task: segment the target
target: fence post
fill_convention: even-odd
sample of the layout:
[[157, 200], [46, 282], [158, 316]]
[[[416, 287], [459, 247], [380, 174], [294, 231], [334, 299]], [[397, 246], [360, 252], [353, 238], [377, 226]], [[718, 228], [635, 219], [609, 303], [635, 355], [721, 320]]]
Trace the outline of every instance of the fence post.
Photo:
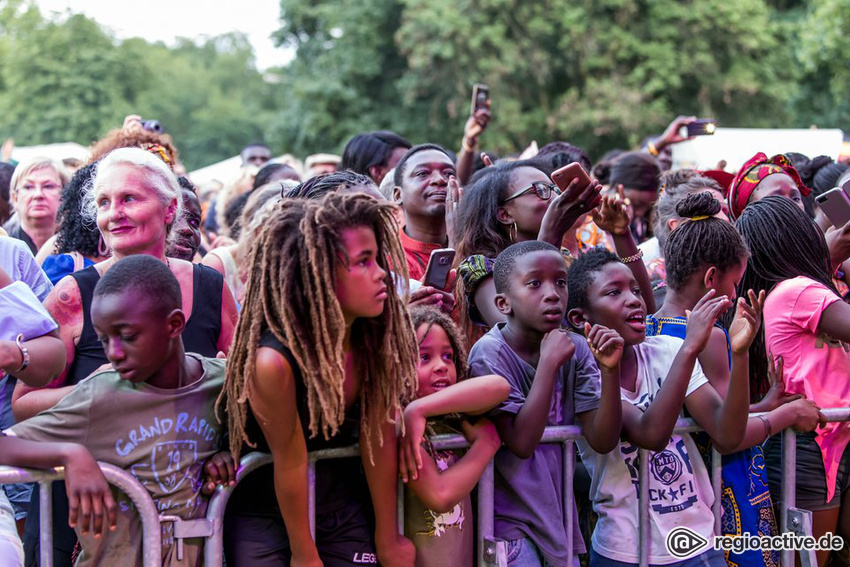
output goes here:
[[649, 563], [649, 551], [651, 533], [649, 511], [649, 451], [644, 449], [639, 449], [639, 471], [638, 475], [639, 487], [639, 567], [648, 567]]
[[574, 440], [570, 439], [563, 442], [563, 448], [564, 453], [563, 458], [564, 469], [563, 486], [563, 492], [565, 524], [568, 559], [568, 565], [572, 566], [574, 561], [574, 519], [573, 510], [575, 506], [574, 499], [575, 450]]
[[712, 443], [712, 470], [711, 477], [714, 496], [714, 501], [712, 506], [712, 510], [714, 517], [714, 530], [715, 536], [721, 536], [721, 530], [722, 496], [722, 457]]
[[43, 481], [38, 483], [39, 495], [39, 527], [40, 531], [39, 538], [39, 550], [40, 564], [49, 567], [53, 565], [53, 532], [52, 525], [53, 521], [52, 508], [52, 485], [53, 481]]
[[[783, 475], [781, 487], [782, 492], [781, 513], [781, 532], [789, 532], [789, 509], [796, 508], [796, 432], [790, 428], [782, 431], [782, 465]], [[785, 566], [794, 566], [794, 550], [782, 550], [781, 555], [781, 564]]]
[[485, 540], [493, 538], [494, 532], [494, 463], [492, 459], [485, 469], [478, 483], [478, 508], [477, 512], [478, 520], [478, 533], [479, 567], [486, 567], [488, 564], [485, 558], [484, 547], [485, 549]]
[[132, 474], [116, 466], [102, 462], [98, 462], [106, 480], [110, 484], [117, 487], [128, 496], [133, 503], [139, 515], [142, 526], [143, 534], [142, 546], [143, 550], [143, 567], [159, 567], [162, 561], [161, 556], [161, 530], [158, 510], [149, 492]]
[[308, 468], [307, 472], [308, 478], [308, 515], [310, 531], [313, 541], [315, 541], [316, 521], [315, 517], [316, 501], [315, 487], [316, 481], [316, 460], [312, 458], [308, 458]]

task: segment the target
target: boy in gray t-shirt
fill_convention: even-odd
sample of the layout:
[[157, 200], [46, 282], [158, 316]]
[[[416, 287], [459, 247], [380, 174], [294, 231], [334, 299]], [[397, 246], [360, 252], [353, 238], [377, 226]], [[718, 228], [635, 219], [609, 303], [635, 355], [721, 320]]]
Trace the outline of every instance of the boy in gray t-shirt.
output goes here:
[[[185, 324], [179, 285], [166, 264], [149, 256], [137, 255], [119, 261], [97, 282], [91, 307], [92, 323], [114, 369], [97, 372], [81, 382], [54, 407], [13, 427], [8, 433], [27, 440], [75, 442], [85, 446], [96, 460], [110, 463], [131, 473], [149, 492], [161, 514], [188, 519], [205, 515], [206, 501], [201, 494], [204, 478], [204, 463], [221, 449], [222, 428], [215, 416], [215, 402], [224, 382], [224, 361], [185, 353], [181, 336]], [[140, 566], [142, 553], [141, 528], [137, 513], [123, 493], [116, 496], [119, 510], [117, 528], [101, 538], [79, 532], [82, 553], [76, 565]], [[182, 561], [178, 561], [170, 524], [163, 524], [161, 565], [199, 565], [202, 540], [186, 540]]]
[[[603, 327], [591, 328], [588, 340], [595, 346], [593, 354], [585, 339], [560, 328], [567, 311], [566, 263], [556, 247], [538, 241], [527, 241], [510, 246], [498, 256], [494, 270], [497, 308], [507, 317], [507, 323], [497, 325], [472, 347], [469, 358], [471, 376], [494, 374], [505, 377], [511, 385], [510, 397], [492, 412], [492, 418], [505, 445], [496, 455], [495, 536], [508, 540], [509, 563], [532, 555], [554, 566], [567, 566], [566, 513], [577, 519], [576, 510], [563, 510], [563, 450], [561, 444], [539, 444], [545, 426], [573, 424], [577, 415], [588, 442], [603, 454], [617, 446], [621, 425], [618, 378], [610, 372], [611, 358], [622, 352], [622, 340]], [[585, 551], [576, 520], [574, 526], [574, 553]], [[603, 368], [602, 374], [594, 359], [595, 354]]]

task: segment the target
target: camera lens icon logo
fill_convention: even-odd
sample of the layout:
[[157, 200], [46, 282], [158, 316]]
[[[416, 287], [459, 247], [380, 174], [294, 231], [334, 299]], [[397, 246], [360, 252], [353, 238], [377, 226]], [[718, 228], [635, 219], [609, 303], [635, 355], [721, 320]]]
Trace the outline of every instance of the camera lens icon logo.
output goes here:
[[669, 532], [666, 538], [666, 546], [669, 553], [676, 558], [686, 558], [708, 546], [709, 543], [707, 539], [687, 527], [678, 527]]

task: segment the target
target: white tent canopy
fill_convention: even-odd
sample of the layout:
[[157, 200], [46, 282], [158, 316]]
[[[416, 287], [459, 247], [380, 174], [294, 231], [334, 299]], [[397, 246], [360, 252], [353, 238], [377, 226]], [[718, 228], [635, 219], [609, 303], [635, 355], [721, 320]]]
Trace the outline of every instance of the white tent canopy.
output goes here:
[[51, 144], [21, 147], [17, 146], [12, 149], [11, 159], [19, 163], [38, 157], [48, 157], [60, 161], [64, 159], [71, 158], [87, 161], [89, 154], [89, 149], [79, 144], [78, 143], [57, 143]]

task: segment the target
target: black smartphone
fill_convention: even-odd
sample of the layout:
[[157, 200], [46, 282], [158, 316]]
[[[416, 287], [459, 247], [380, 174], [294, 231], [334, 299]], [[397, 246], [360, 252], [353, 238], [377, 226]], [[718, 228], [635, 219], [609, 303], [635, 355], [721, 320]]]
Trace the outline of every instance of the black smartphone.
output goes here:
[[422, 282], [423, 286], [429, 286], [440, 290], [444, 290], [446, 286], [448, 277], [456, 254], [455, 250], [450, 248], [432, 250], [428, 265]]
[[690, 137], [694, 136], [713, 135], [716, 130], [716, 119], [710, 119], [699, 119], [691, 123], [686, 126], [687, 136]]
[[477, 110], [484, 108], [486, 108], [486, 104], [489, 97], [489, 86], [482, 84], [475, 84], [473, 87], [473, 91], [471, 105], [470, 116], [474, 116]]

